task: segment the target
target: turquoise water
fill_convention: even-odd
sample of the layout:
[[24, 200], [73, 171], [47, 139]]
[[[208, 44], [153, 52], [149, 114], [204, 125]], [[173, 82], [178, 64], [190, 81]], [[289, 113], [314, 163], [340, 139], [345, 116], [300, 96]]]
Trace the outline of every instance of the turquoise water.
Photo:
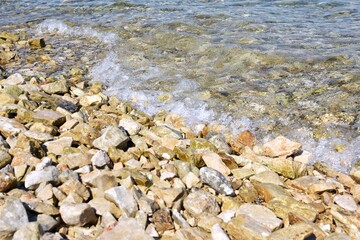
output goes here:
[[104, 82], [108, 87], [107, 92], [130, 101], [149, 114], [154, 114], [163, 109], [184, 116], [191, 125], [216, 121], [228, 126], [235, 134], [246, 128], [255, 132], [259, 139], [267, 139], [280, 134], [302, 142], [304, 149], [313, 153], [313, 161], [326, 161], [342, 171], [348, 171], [352, 164], [360, 158], [359, 128], [360, 76], [360, 1], [267, 1], [177, 1], [173, 0], [153, 1], [71, 1], [1, 1], [0, 6], [1, 18], [0, 29], [15, 24], [26, 23], [29, 30], [40, 36], [50, 33], [62, 36], [90, 37], [104, 43], [103, 56], [92, 68], [89, 75], [92, 79]]

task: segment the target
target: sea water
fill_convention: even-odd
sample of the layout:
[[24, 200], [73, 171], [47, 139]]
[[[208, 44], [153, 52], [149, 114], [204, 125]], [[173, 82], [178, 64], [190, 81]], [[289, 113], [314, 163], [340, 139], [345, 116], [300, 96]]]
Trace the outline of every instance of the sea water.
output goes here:
[[182, 1], [178, 0], [81, 1], [65, 0], [31, 1], [26, 0], [20, 1], [0, 1], [0, 28], [20, 23], [27, 24], [29, 30], [40, 36], [48, 33], [80, 39], [84, 37], [95, 39], [103, 44], [103, 56], [92, 66], [89, 76], [92, 80], [103, 82], [107, 87], [107, 93], [131, 102], [142, 110], [151, 115], [163, 110], [184, 116], [189, 125], [216, 122], [226, 125], [236, 134], [246, 129], [254, 132], [258, 139], [265, 141], [279, 135], [284, 135], [303, 144], [303, 149], [312, 153], [312, 162], [323, 161], [344, 172], [348, 172], [352, 165], [360, 159], [359, 115], [360, 89], [360, 1], [308, 0], [251, 0], [246, 1], [222, 0], [202, 0]]

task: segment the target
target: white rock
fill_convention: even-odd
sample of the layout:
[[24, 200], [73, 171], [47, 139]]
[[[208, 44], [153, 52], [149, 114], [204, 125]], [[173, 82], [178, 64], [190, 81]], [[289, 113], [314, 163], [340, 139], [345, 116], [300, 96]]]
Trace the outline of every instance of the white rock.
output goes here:
[[69, 203], [65, 203], [60, 206], [60, 213], [61, 217], [66, 224], [73, 226], [84, 226], [84, 225], [92, 223], [92, 224], [96, 223], [97, 217], [96, 217], [94, 209], [88, 204], [84, 203], [76, 204]]
[[119, 125], [120, 126], [122, 126], [131, 136], [135, 135], [139, 133], [143, 126], [137, 122], [131, 119], [125, 118], [124, 118], [120, 120]]
[[21, 240], [28, 239], [32, 240], [35, 239], [39, 239], [41, 235], [40, 234], [39, 224], [35, 222], [30, 222], [23, 226], [15, 232], [14, 237], [13, 235], [13, 240]]
[[17, 73], [10, 75], [5, 81], [4, 83], [7, 85], [20, 85], [25, 83], [25, 81], [22, 75], [18, 73]]
[[216, 224], [213, 225], [211, 229], [211, 235], [213, 240], [230, 240], [230, 239], [225, 232], [220, 226], [217, 222]]
[[28, 223], [28, 218], [27, 213], [23, 205], [19, 199], [14, 197], [7, 197], [5, 198], [5, 202], [0, 208], [0, 238], [13, 233], [20, 228]]
[[30, 172], [26, 177], [25, 180], [25, 188], [33, 189], [34, 188], [39, 184], [41, 183], [52, 182], [57, 182], [59, 179], [60, 171], [54, 166], [51, 166], [47, 167], [42, 170]]
[[43, 158], [41, 163], [36, 164], [35, 169], [37, 171], [43, 170], [44, 168], [52, 165], [52, 159], [48, 157], [45, 157]]
[[98, 167], [100, 168], [110, 164], [111, 162], [110, 158], [109, 157], [106, 152], [100, 150], [96, 152], [91, 159], [93, 166]]
[[341, 194], [339, 194], [334, 197], [334, 202], [341, 207], [349, 211], [356, 211], [358, 207], [357, 204], [352, 196], [348, 194], [339, 195]]
[[207, 167], [202, 167], [200, 170], [200, 177], [203, 182], [208, 185], [212, 188], [219, 193], [227, 195], [234, 195], [234, 191], [232, 187], [230, 182], [218, 171], [214, 169]]
[[118, 127], [110, 126], [111, 127], [107, 127], [101, 136], [93, 141], [93, 145], [97, 148], [103, 150], [107, 152], [110, 146], [111, 147], [112, 146], [120, 148], [125, 149], [128, 141], [130, 139], [125, 132], [119, 129]]
[[120, 187], [115, 187], [107, 190], [106, 192], [105, 190], [105, 198], [110, 201], [114, 202], [121, 210], [124, 215], [128, 217], [135, 217], [136, 214], [138, 210], [138, 206], [136, 200], [135, 200], [131, 191], [122, 186], [118, 186]]

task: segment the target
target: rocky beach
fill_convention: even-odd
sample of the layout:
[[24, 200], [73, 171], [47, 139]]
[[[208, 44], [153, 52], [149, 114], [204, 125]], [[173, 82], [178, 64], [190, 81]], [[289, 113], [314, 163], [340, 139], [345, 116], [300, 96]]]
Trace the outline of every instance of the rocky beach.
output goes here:
[[[100, 51], [103, 43], [90, 39], [84, 39], [48, 34], [40, 37], [27, 34], [23, 29], [8, 29], [0, 34], [0, 239], [40, 239], [44, 240], [77, 239], [147, 239], [178, 240], [211, 239], [217, 240], [268, 239], [320, 239], [335, 240], [360, 239], [360, 162], [356, 163], [347, 174], [334, 169], [321, 159], [310, 160], [311, 153], [303, 150], [302, 143], [280, 135], [266, 141], [257, 138], [251, 130], [245, 130], [236, 135], [224, 125], [202, 123], [190, 128], [183, 116], [163, 111], [151, 116], [134, 107], [129, 101], [105, 94], [102, 80], [89, 77], [90, 68], [103, 58]], [[78, 44], [86, 45], [87, 56], [75, 50]], [[338, 151], [342, 151], [343, 145], [338, 145]]]

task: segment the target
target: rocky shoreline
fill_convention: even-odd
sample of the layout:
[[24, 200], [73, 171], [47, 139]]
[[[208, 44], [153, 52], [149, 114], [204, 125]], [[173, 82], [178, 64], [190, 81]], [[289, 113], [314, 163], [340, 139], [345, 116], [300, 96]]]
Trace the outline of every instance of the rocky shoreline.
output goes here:
[[[301, 144], [280, 136], [262, 145], [258, 145], [255, 136], [247, 130], [233, 137], [220, 125], [199, 125], [197, 132], [187, 127], [180, 116], [161, 112], [154, 116], [148, 116], [122, 100], [104, 94], [101, 83], [88, 81], [86, 76], [87, 68], [63, 68], [60, 56], [56, 61], [54, 55], [63, 49], [52, 48], [44, 39], [29, 39], [13, 33], [1, 32], [0, 37], [0, 62], [1, 66], [0, 91], [0, 239], [223, 239], [360, 239], [360, 164], [355, 165], [349, 175], [335, 171], [323, 163], [308, 165], [309, 153], [301, 150]], [[47, 76], [44, 68], [51, 72], [59, 71], [58, 77]], [[90, 59], [81, 59], [80, 63]]]

